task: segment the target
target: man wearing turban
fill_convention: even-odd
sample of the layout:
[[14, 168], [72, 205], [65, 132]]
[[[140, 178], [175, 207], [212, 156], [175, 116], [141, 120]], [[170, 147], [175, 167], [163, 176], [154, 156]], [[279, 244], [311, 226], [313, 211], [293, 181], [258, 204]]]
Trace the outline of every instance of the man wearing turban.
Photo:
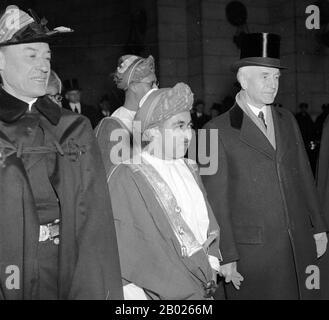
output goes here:
[[119, 108], [109, 117], [104, 118], [100, 123], [95, 130], [96, 135], [102, 154], [107, 174], [108, 175], [113, 165], [130, 158], [132, 149], [131, 140], [133, 119], [142, 102], [152, 90], [157, 88], [156, 83], [154, 60], [152, 56], [145, 58], [133, 55], [124, 55], [119, 60], [118, 66], [114, 76], [114, 80], [118, 88], [125, 91], [125, 101], [123, 106]]
[[[115, 219], [125, 299], [210, 299], [215, 291], [217, 274], [220, 270], [219, 228], [207, 200], [198, 172], [196, 163], [184, 158], [192, 136], [190, 111], [193, 103], [193, 94], [187, 85], [180, 83], [173, 88], [158, 89], [150, 94], [136, 114], [134, 125], [141, 136], [141, 152], [128, 161], [123, 162], [114, 168], [109, 177], [108, 182]], [[238, 274], [235, 283], [238, 287], [242, 278]]]

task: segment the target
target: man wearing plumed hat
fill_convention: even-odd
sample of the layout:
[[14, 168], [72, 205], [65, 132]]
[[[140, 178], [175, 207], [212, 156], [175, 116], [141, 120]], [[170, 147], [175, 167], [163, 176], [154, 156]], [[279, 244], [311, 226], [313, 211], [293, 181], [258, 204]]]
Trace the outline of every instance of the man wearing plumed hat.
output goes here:
[[[211, 299], [215, 290], [217, 274], [220, 270], [219, 228], [207, 200], [199, 175], [196, 163], [184, 158], [192, 136], [190, 111], [193, 103], [193, 95], [189, 87], [181, 82], [171, 88], [164, 88], [153, 91], [145, 100], [135, 116], [134, 126], [138, 124], [137, 130], [142, 137], [140, 153], [136, 153], [132, 159], [115, 166], [110, 174], [108, 181], [115, 220], [124, 289], [124, 296], [126, 300], [155, 299], [168, 300]], [[239, 288], [242, 278], [237, 272], [234, 278], [234, 284]]]
[[209, 200], [222, 231], [221, 247], [224, 263], [233, 262], [244, 277], [244, 282], [238, 292], [231, 284], [226, 284], [226, 298], [231, 299], [311, 299], [319, 298], [320, 290], [311, 285], [309, 266], [317, 266], [317, 259], [325, 253], [327, 244], [327, 227], [320, 213], [313, 177], [298, 127], [293, 115], [287, 110], [271, 106], [278, 91], [280, 72], [283, 67], [280, 62], [280, 36], [273, 34], [265, 33], [247, 34], [242, 43], [241, 58], [233, 66], [242, 90], [237, 94], [235, 104], [229, 111], [206, 124], [207, 132], [215, 129], [218, 135], [219, 167], [216, 174], [203, 177]]
[[152, 56], [145, 58], [133, 55], [125, 55], [119, 58], [118, 66], [114, 75], [114, 80], [118, 89], [125, 91], [125, 98], [124, 105], [120, 107], [109, 117], [104, 118], [99, 124], [95, 130], [96, 137], [100, 147], [107, 174], [108, 175], [114, 165], [131, 157], [133, 153], [133, 120], [138, 110], [143, 102], [151, 92], [157, 89], [154, 60]]
[[45, 19], [40, 20], [31, 10], [30, 15], [15, 6], [10, 6], [0, 15], [0, 73], [3, 85], [0, 89], [0, 299], [12, 300], [27, 299], [122, 299], [122, 288], [116, 238], [110, 201], [106, 184], [101, 156], [89, 122], [86, 118], [63, 109], [46, 95], [47, 83], [49, 78], [51, 54], [49, 42], [62, 33], [72, 31], [62, 26], [51, 31], [47, 28]]

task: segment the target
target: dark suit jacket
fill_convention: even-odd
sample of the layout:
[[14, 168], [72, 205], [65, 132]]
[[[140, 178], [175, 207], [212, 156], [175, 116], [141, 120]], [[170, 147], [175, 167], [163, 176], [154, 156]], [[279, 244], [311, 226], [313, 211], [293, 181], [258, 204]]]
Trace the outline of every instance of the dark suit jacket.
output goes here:
[[[94, 129], [103, 117], [102, 113], [97, 109], [94, 106], [88, 105], [81, 103], [81, 114], [88, 118], [91, 123], [93, 129]], [[64, 100], [63, 104], [63, 108], [72, 111], [70, 106], [68, 102]]]
[[245, 279], [239, 292], [230, 285], [227, 286], [227, 297], [231, 299], [284, 299], [313, 298], [318, 292], [306, 289], [305, 283], [307, 276], [306, 267], [316, 263], [316, 249], [313, 234], [327, 230], [319, 211], [318, 201], [315, 186], [301, 136], [296, 121], [291, 113], [284, 109], [272, 109], [276, 140], [276, 151], [264, 135], [236, 103], [231, 110], [209, 122], [205, 129], [218, 129], [219, 167], [216, 174], [203, 177], [209, 200], [222, 231], [221, 246], [223, 257], [226, 262], [238, 260], [238, 267]]

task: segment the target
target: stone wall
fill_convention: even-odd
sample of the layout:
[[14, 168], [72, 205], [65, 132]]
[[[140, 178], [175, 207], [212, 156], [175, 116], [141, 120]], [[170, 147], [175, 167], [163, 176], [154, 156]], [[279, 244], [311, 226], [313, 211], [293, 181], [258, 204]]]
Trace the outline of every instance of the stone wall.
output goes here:
[[[128, 43], [140, 42], [144, 47], [137, 52], [144, 56], [151, 54], [156, 58], [158, 75], [161, 87], [171, 86], [180, 81], [188, 82], [197, 98], [205, 99], [208, 111], [214, 102], [221, 102], [226, 95], [234, 94], [235, 74], [229, 69], [232, 62], [239, 58], [239, 50], [232, 40], [238, 29], [227, 21], [225, 9], [230, 0], [97, 0], [93, 1], [81, 0], [59, 0], [55, 2], [36, 0], [16, 0], [16, 4], [25, 9], [32, 6], [39, 15], [48, 17], [50, 26], [67, 25], [76, 30], [75, 34], [54, 47], [53, 67], [59, 74], [62, 79], [71, 78], [78, 78], [83, 89], [85, 102], [96, 104], [101, 95], [108, 93], [113, 105], [118, 106], [122, 103], [123, 95], [116, 89], [109, 75], [115, 70], [118, 56], [133, 51], [134, 47], [127, 47]], [[281, 48], [282, 62], [289, 67], [281, 77], [279, 93], [277, 99], [285, 107], [295, 112], [300, 101], [309, 103], [311, 112], [314, 116], [320, 112], [321, 104], [329, 102], [329, 79], [326, 75], [329, 71], [328, 49], [316, 41], [317, 30], [308, 30], [305, 26], [305, 8], [314, 0], [239, 0], [247, 6], [248, 14], [247, 25], [249, 32], [278, 32], [282, 38]], [[136, 30], [133, 16], [142, 9], [146, 12], [147, 21], [145, 34], [140, 35]], [[1, 9], [12, 1], [3, 0]]]
[[[214, 102], [221, 102], [226, 95], [234, 94], [237, 90], [234, 85], [236, 81], [235, 74], [231, 72], [230, 67], [233, 62], [239, 58], [239, 50], [232, 40], [238, 29], [227, 21], [225, 9], [230, 0], [192, 0], [174, 1], [158, 0], [159, 26], [160, 73], [161, 85], [171, 85], [178, 81], [184, 80], [189, 83], [196, 97], [204, 99], [208, 110]], [[279, 91], [276, 101], [292, 111], [297, 111], [299, 102], [308, 102], [313, 116], [319, 113], [322, 103], [329, 103], [329, 80], [326, 74], [329, 68], [328, 49], [318, 43], [316, 37], [318, 30], [308, 30], [305, 26], [306, 15], [305, 10], [309, 4], [314, 4], [313, 0], [239, 0], [247, 6], [248, 14], [247, 28], [249, 32], [272, 32], [280, 34], [282, 38], [281, 47], [282, 62], [289, 68], [282, 72]]]
[[[150, 0], [97, 0], [93, 1], [79, 0], [58, 0], [54, 1], [26, 0], [16, 0], [15, 4], [24, 9], [32, 7], [40, 17], [45, 16], [49, 21], [48, 25], [52, 27], [63, 25], [73, 28], [75, 32], [59, 43], [52, 46], [53, 55], [52, 64], [53, 69], [57, 72], [62, 80], [70, 78], [77, 78], [83, 90], [83, 100], [87, 103], [96, 105], [102, 95], [109, 94], [112, 105], [117, 107], [121, 105], [123, 100], [123, 93], [116, 89], [110, 74], [115, 70], [119, 56], [130, 52], [135, 48], [127, 47], [127, 43], [141, 42], [145, 47], [137, 53], [146, 56], [152, 53], [158, 61], [158, 54], [156, 1]], [[140, 38], [131, 19], [141, 8], [145, 9], [147, 19], [146, 32]], [[2, 9], [12, 1], [6, 1], [1, 4]]]

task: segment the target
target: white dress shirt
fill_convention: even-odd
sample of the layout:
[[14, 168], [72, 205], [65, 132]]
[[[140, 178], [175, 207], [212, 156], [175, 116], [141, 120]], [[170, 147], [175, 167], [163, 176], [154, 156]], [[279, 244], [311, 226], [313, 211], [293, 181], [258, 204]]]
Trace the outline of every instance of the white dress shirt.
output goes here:
[[253, 106], [248, 103], [248, 105], [252, 111], [256, 116], [257, 118], [260, 112], [263, 112], [266, 125], [268, 124], [267, 117], [267, 107], [265, 104], [262, 108], [258, 108]]
[[81, 113], [81, 105], [80, 101], [79, 103], [74, 103], [70, 102], [69, 104], [72, 111], [75, 112], [77, 112], [74, 110], [77, 110], [80, 115]]
[[31, 112], [32, 106], [37, 100], [37, 98], [35, 98], [35, 99], [28, 103], [28, 111]]

